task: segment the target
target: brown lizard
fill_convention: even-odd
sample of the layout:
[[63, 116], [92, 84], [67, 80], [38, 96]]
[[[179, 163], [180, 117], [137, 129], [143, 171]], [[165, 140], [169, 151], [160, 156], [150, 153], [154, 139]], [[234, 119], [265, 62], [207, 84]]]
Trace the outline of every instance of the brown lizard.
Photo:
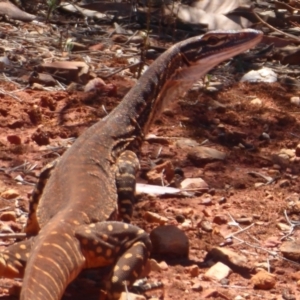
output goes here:
[[[28, 224], [25, 230], [28, 234], [38, 234], [33, 238], [10, 246], [0, 255], [0, 275], [7, 277], [24, 277], [20, 300], [60, 300], [66, 287], [83, 269], [112, 265], [112, 270], [106, 287], [108, 299], [118, 299], [120, 294], [124, 289], [124, 284], [130, 286], [139, 277], [150, 254], [151, 243], [145, 231], [135, 226], [115, 220], [119, 214], [121, 221], [130, 222], [132, 211], [132, 201], [131, 197], [135, 184], [135, 174], [138, 167], [138, 160], [133, 151], [137, 151], [152, 122], [164, 106], [188, 89], [198, 79], [219, 63], [256, 45], [262, 39], [262, 33], [254, 30], [243, 30], [239, 31], [215, 31], [180, 42], [172, 46], [153, 63], [115, 109], [106, 117], [85, 131], [65, 153], [58, 162], [44, 188], [43, 193], [30, 204], [30, 212]], [[119, 189], [119, 203], [118, 201], [117, 188]]]

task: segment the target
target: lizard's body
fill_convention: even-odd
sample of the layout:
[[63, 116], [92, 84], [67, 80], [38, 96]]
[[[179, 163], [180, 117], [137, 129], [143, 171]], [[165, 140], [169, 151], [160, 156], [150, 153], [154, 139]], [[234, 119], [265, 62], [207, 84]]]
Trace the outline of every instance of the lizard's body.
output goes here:
[[[125, 150], [134, 150], [138, 148], [144, 135], [148, 132], [150, 125], [166, 101], [171, 101], [193, 84], [195, 80], [204, 75], [207, 71], [220, 62], [254, 46], [261, 38], [261, 33], [254, 31], [243, 31], [230, 33], [222, 32], [209, 33], [201, 37], [196, 37], [176, 44], [159, 57], [149, 68], [118, 106], [106, 117], [85, 131], [64, 154], [55, 168], [45, 187], [38, 204], [32, 203], [27, 233], [39, 233], [33, 242], [28, 241], [9, 247], [2, 255], [0, 262], [0, 274], [11, 277], [22, 276], [26, 266], [20, 300], [60, 300], [67, 285], [85, 268], [109, 265], [115, 266], [113, 271], [108, 289], [110, 299], [117, 299], [125, 279], [130, 286], [141, 272], [152, 248], [148, 235], [137, 227], [120, 222], [113, 222], [118, 215], [116, 177], [117, 169], [116, 162]], [[122, 220], [129, 221], [131, 213], [126, 200], [119, 205], [127, 208], [120, 214]], [[216, 49], [222, 54], [218, 43], [224, 43], [225, 55], [218, 56]], [[130, 171], [132, 177], [136, 167]], [[119, 170], [123, 169], [121, 160]]]

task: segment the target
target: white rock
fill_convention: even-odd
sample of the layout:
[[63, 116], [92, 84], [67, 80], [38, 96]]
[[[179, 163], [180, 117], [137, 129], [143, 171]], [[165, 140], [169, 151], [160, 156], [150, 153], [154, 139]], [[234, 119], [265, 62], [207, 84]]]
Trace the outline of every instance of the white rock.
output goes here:
[[10, 190], [7, 190], [2, 193], [1, 192], [1, 197], [7, 200], [13, 199], [18, 197], [20, 195], [19, 192], [13, 189], [8, 189]]
[[144, 214], [144, 218], [147, 222], [152, 223], [160, 223], [158, 224], [163, 225], [168, 222], [168, 219], [165, 217], [153, 212], [148, 211]]
[[262, 138], [266, 140], [270, 140], [270, 138], [269, 134], [268, 134], [264, 132], [263, 132], [261, 136]]
[[295, 155], [295, 149], [282, 148], [279, 153], [282, 154], [286, 154], [290, 159], [290, 157], [294, 157]]
[[295, 97], [291, 97], [290, 100], [291, 104], [293, 104], [299, 106], [300, 106], [300, 97], [294, 96]]
[[270, 83], [278, 81], [277, 80], [277, 75], [273, 70], [269, 68], [263, 67], [262, 69], [258, 70], [253, 70], [247, 73], [242, 77], [240, 81], [243, 82], [266, 82]]
[[218, 282], [225, 278], [227, 278], [230, 273], [231, 273], [231, 269], [226, 265], [220, 262], [219, 262], [214, 265], [204, 274], [204, 278], [210, 280], [214, 281], [218, 281]]
[[143, 296], [132, 293], [126, 292], [122, 292], [120, 297], [119, 300], [145, 300], [147, 299]]
[[188, 189], [199, 188], [208, 189], [209, 187], [207, 183], [201, 178], [187, 178], [181, 182], [181, 188], [184, 189]]
[[266, 184], [262, 182], [258, 182], [253, 185], [255, 186], [253, 187], [258, 188], [265, 185]]
[[282, 231], [290, 231], [291, 227], [287, 224], [279, 222], [279, 223], [276, 224], [277, 227]]
[[262, 104], [262, 100], [258, 98], [256, 98], [252, 100], [249, 102], [253, 105], [261, 106]]
[[240, 295], [239, 295], [235, 297], [234, 300], [245, 300], [245, 298]]

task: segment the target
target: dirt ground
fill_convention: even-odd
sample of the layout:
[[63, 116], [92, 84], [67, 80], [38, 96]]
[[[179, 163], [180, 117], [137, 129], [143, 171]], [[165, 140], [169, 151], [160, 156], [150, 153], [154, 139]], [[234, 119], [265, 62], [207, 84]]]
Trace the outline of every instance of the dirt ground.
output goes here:
[[[300, 195], [299, 178], [299, 141], [300, 133], [299, 107], [290, 101], [291, 97], [298, 96], [299, 91], [281, 83], [237, 83], [243, 73], [219, 67], [217, 76], [212, 76], [210, 86], [227, 80], [225, 84], [212, 91], [207, 88], [194, 88], [167, 110], [151, 128], [150, 133], [160, 137], [144, 141], [140, 155], [142, 169], [138, 176], [138, 183], [150, 183], [146, 173], [155, 166], [170, 161], [180, 178], [201, 178], [209, 185], [206, 192], [194, 191], [191, 196], [177, 195], [152, 196], [139, 194], [133, 222], [150, 232], [159, 225], [145, 221], [145, 214], [150, 211], [167, 218], [166, 224], [177, 225], [189, 239], [189, 256], [181, 258], [164, 255], [153, 256], [162, 269], [151, 272], [148, 278], [149, 282], [163, 281], [165, 288], [147, 292], [147, 297], [154, 299], [190, 300], [203, 299], [287, 299], [300, 299], [300, 274], [298, 261], [285, 260], [279, 248], [286, 239], [299, 240], [297, 226], [289, 237], [285, 237], [289, 225], [285, 217], [286, 210], [290, 220], [298, 221], [299, 215], [291, 212], [291, 206], [298, 203]], [[0, 114], [0, 224], [1, 233], [21, 232], [28, 213], [28, 197], [43, 166], [63, 153], [76, 137], [119, 104], [126, 93], [136, 82], [126, 74], [118, 74], [104, 80], [110, 87], [99, 94], [76, 91], [60, 91], [34, 90], [30, 88], [21, 89], [18, 84], [1, 77]], [[232, 271], [225, 279], [219, 282], [206, 279], [204, 275], [211, 266], [205, 257], [212, 249], [219, 246], [227, 248], [247, 258], [247, 268]], [[99, 299], [95, 281], [96, 274], [76, 280], [67, 290], [63, 299]], [[269, 267], [276, 284], [271, 288], [255, 288], [251, 279], [262, 265]], [[194, 142], [226, 154], [226, 158], [202, 160], [192, 155], [194, 147], [189, 145]], [[3, 299], [18, 299], [14, 294], [20, 281], [2, 279], [0, 292]], [[0, 250], [13, 243], [16, 239], [1, 239]], [[12, 189], [17, 193], [10, 199], [4, 198], [6, 192]], [[225, 238], [243, 228], [247, 229], [232, 237]], [[126, 61], [120, 61], [119, 66], [126, 66]], [[174, 187], [174, 177], [169, 181]], [[197, 268], [196, 276], [191, 270]], [[257, 98], [260, 103], [250, 101]]]
[[[175, 259], [164, 255], [155, 259], [167, 262], [167, 268], [159, 272], [150, 273], [150, 281], [160, 280], [165, 284], [164, 293], [160, 290], [149, 293], [165, 299], [202, 299], [204, 291], [212, 291], [212, 295], [204, 298], [221, 299], [237, 299], [238, 294], [247, 299], [289, 299], [281, 297], [285, 292], [299, 298], [300, 292], [296, 282], [299, 278], [299, 265], [284, 260], [266, 251], [271, 251], [280, 255], [279, 247], [283, 233], [276, 225], [280, 222], [285, 222], [284, 212], [291, 200], [299, 198], [299, 164], [295, 161], [286, 166], [274, 161], [274, 154], [279, 153], [281, 149], [295, 149], [298, 143], [299, 129], [298, 113], [288, 100], [292, 95], [285, 86], [278, 84], [249, 84], [237, 83], [223, 88], [218, 92], [190, 92], [173, 107], [171, 112], [165, 113], [151, 129], [151, 133], [168, 140], [168, 144], [148, 141], [142, 145], [141, 160], [145, 170], [150, 169], [150, 161], [157, 161], [157, 151], [161, 147], [160, 162], [171, 161], [174, 167], [182, 170], [185, 178], [201, 177], [209, 186], [209, 192], [191, 197], [175, 197], [169, 196], [159, 197], [141, 196], [137, 205], [134, 222], [149, 231], [158, 225], [145, 222], [143, 216], [147, 210], [168, 218], [170, 224], [178, 224], [175, 217], [181, 212], [187, 220], [205, 219], [212, 223], [212, 231], [206, 232], [197, 226], [198, 222], [183, 228], [189, 239], [190, 246], [189, 259]], [[102, 105], [109, 111], [120, 102], [126, 91], [133, 85], [133, 81], [116, 76], [108, 81], [118, 88], [114, 96], [105, 95], [87, 99], [83, 92], [54, 92], [26, 90], [15, 93], [23, 102], [20, 102], [8, 95], [1, 95], [1, 149], [0, 154], [1, 173], [1, 193], [12, 188], [19, 192], [18, 197], [11, 200], [1, 199], [1, 211], [17, 211], [17, 223], [10, 221], [2, 221], [2, 228], [10, 227], [16, 232], [21, 230], [20, 224], [26, 221], [25, 213], [28, 209], [28, 195], [32, 189], [32, 185], [20, 184], [15, 179], [20, 174], [25, 182], [34, 183], [39, 172], [44, 165], [62, 153], [67, 139], [78, 136], [83, 130], [105, 115]], [[232, 273], [228, 278], [229, 284], [227, 288], [218, 283], [203, 280], [202, 276], [209, 267], [202, 265], [208, 250], [225, 242], [224, 236], [239, 229], [229, 225], [230, 215], [235, 219], [249, 219], [243, 227], [253, 224], [246, 232], [238, 235], [239, 240], [233, 239], [227, 247], [246, 256], [251, 267], [248, 273]], [[209, 162], [199, 166], [187, 157], [187, 151], [182, 151], [175, 142], [183, 138], [200, 142], [209, 139], [208, 146], [222, 151], [227, 154], [226, 160]], [[255, 265], [269, 261], [273, 273], [276, 277], [276, 286], [268, 291], [254, 289], [250, 279]], [[248, 175], [252, 171], [276, 177], [272, 184], [255, 187], [256, 182], [266, 182], [261, 178]], [[40, 108], [42, 118], [38, 125], [29, 117], [34, 104]], [[201, 273], [193, 278], [188, 270], [193, 265], [198, 265]], [[7, 91], [15, 90], [14, 84], [1, 81], [1, 88]], [[209, 104], [214, 99], [225, 106], [214, 111]], [[263, 104], [259, 107], [249, 103], [249, 99], [260, 98]], [[192, 286], [198, 281], [203, 288], [203, 292], [193, 291]], [[213, 221], [216, 215], [221, 215], [226, 221], [222, 224], [218, 224]], [[1, 242], [2, 248], [14, 241], [9, 239]], [[267, 132], [270, 136], [268, 140], [261, 138], [263, 132]], [[297, 240], [298, 233], [296, 230], [291, 236]], [[85, 298], [91, 290], [82, 291]], [[147, 182], [140, 176], [138, 182]], [[212, 198], [208, 203], [202, 199]], [[79, 291], [75, 288], [71, 289], [75, 293]], [[218, 132], [218, 128], [222, 130], [222, 135]], [[62, 146], [56, 149], [48, 147]], [[262, 248], [253, 248], [253, 244]], [[37, 166], [30, 171], [32, 165]], [[49, 107], [50, 102], [55, 108]]]

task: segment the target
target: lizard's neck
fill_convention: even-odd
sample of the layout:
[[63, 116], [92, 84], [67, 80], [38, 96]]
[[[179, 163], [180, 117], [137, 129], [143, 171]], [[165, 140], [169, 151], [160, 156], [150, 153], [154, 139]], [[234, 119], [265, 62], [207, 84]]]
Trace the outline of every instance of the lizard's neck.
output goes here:
[[229, 31], [218, 31], [210, 32], [204, 35], [191, 38], [172, 46], [157, 59], [140, 78], [137, 83], [127, 94], [122, 101], [111, 113], [106, 119], [107, 125], [106, 130], [116, 142], [113, 148], [121, 151], [129, 145], [137, 141], [139, 146], [141, 138], [148, 133], [150, 125], [159, 115], [164, 107], [168, 107], [171, 101], [174, 101], [192, 86], [192, 84], [208, 72], [208, 71], [221, 62], [234, 56], [256, 45], [262, 39], [262, 33], [254, 30]]

